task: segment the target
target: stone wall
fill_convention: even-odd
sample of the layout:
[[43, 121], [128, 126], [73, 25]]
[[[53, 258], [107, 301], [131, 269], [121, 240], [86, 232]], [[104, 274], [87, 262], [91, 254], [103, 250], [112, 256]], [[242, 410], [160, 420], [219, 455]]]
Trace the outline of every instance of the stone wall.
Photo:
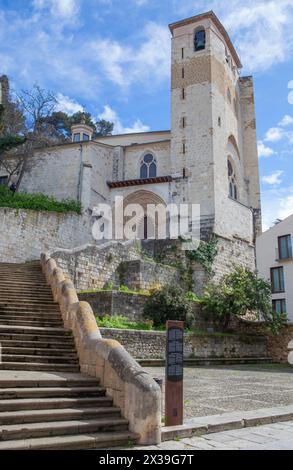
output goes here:
[[108, 315], [111, 316], [123, 316], [134, 321], [141, 321], [143, 318], [143, 312], [145, 304], [148, 298], [146, 295], [139, 295], [121, 292], [111, 292], [101, 291], [103, 292], [85, 293], [79, 293], [79, 300], [88, 302], [91, 306], [95, 314], [101, 317]]
[[64, 249], [68, 249], [91, 242], [90, 218], [85, 214], [82, 216], [75, 213], [63, 213], [4, 208], [0, 208], [0, 262], [19, 263], [39, 259], [41, 252], [48, 251], [53, 251], [59, 248]]
[[[267, 348], [266, 337], [259, 335], [232, 335], [226, 336], [208, 335], [210, 334], [200, 336], [192, 334], [185, 334], [184, 341], [184, 358], [234, 358], [267, 357]], [[166, 337], [165, 332], [142, 331], [110, 329], [100, 328], [103, 338], [118, 340], [132, 356], [138, 359], [165, 359]]]
[[53, 253], [52, 256], [63, 271], [74, 283], [77, 290], [102, 289], [110, 283], [115, 284], [117, 277], [117, 270], [121, 264], [127, 261], [135, 260], [141, 257], [139, 247], [136, 242], [119, 243], [117, 242], [110, 242], [100, 246], [89, 245], [85, 247], [74, 250], [64, 250]]
[[273, 335], [268, 329], [266, 324], [262, 322], [242, 321], [235, 321], [232, 326], [235, 330], [249, 334], [261, 335], [266, 337], [267, 344], [268, 356], [273, 359], [274, 362], [279, 363], [288, 363], [288, 346], [289, 342], [293, 340], [293, 324], [289, 324], [282, 329], [278, 335]]
[[176, 268], [155, 263], [143, 260], [136, 260], [134, 261], [129, 261], [121, 264], [117, 272], [116, 280], [116, 284], [125, 285], [131, 289], [139, 289], [148, 290], [154, 287], [163, 286], [170, 284], [176, 284], [180, 283], [180, 274]]

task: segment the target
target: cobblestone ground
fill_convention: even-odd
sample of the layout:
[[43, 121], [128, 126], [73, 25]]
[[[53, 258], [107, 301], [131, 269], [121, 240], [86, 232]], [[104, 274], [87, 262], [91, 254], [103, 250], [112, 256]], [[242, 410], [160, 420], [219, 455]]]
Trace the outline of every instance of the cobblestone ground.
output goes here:
[[136, 450], [175, 450], [189, 450], [193, 451], [198, 450], [293, 450], [293, 421], [289, 422], [279, 423], [256, 427], [229, 431], [197, 437], [182, 439], [179, 441], [171, 441], [160, 444], [162, 445], [145, 448], [137, 447]]
[[[248, 366], [221, 366], [190, 368], [185, 368], [184, 389], [184, 411], [185, 419], [188, 419], [200, 416], [207, 416], [225, 413], [235, 411], [247, 411], [278, 406], [289, 405], [293, 404], [293, 367], [286, 366], [272, 365]], [[164, 368], [145, 368], [153, 377], [164, 378], [165, 372]]]

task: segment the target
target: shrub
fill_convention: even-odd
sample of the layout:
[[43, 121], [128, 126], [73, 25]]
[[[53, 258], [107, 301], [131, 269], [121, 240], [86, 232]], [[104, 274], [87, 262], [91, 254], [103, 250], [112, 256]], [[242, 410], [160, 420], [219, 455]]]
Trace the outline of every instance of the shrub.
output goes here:
[[172, 286], [167, 286], [159, 291], [153, 291], [145, 305], [144, 310], [144, 317], [153, 321], [155, 327], [165, 325], [167, 320], [171, 320], [184, 321], [186, 327], [191, 326], [192, 320], [191, 315], [192, 311], [191, 302], [187, 299], [186, 294], [182, 288], [176, 285]]
[[0, 186], [0, 207], [5, 207], [19, 209], [25, 209], [38, 211], [67, 212], [74, 211], [72, 212], [81, 213], [81, 206], [79, 202], [75, 200], [65, 200], [60, 202], [53, 198], [40, 193], [30, 194], [21, 193], [17, 193], [13, 194], [8, 187], [4, 186]]
[[257, 277], [256, 273], [238, 266], [232, 273], [224, 277], [223, 281], [219, 284], [210, 284], [207, 288], [202, 299], [202, 307], [204, 312], [216, 316], [225, 330], [227, 328], [233, 316], [239, 318], [243, 317], [249, 312], [253, 312], [258, 319], [264, 319], [268, 324], [273, 332], [277, 333], [286, 319], [277, 315], [273, 312], [271, 300], [271, 287], [269, 283]]

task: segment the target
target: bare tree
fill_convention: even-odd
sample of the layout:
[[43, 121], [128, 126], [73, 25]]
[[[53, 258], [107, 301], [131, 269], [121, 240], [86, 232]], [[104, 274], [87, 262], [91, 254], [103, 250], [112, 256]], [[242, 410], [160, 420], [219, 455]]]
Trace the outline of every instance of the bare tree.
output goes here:
[[16, 102], [13, 103], [24, 118], [25, 124], [25, 129], [22, 134], [24, 139], [23, 144], [18, 147], [12, 146], [13, 148], [0, 154], [0, 164], [9, 175], [9, 180], [16, 179], [16, 191], [18, 191], [23, 178], [25, 174], [31, 172], [35, 165], [45, 158], [46, 152], [36, 152], [52, 145], [52, 134], [46, 122], [46, 118], [51, 115], [55, 108], [57, 103], [57, 99], [53, 93], [45, 90], [36, 84], [31, 90], [22, 90], [20, 94], [16, 96]]

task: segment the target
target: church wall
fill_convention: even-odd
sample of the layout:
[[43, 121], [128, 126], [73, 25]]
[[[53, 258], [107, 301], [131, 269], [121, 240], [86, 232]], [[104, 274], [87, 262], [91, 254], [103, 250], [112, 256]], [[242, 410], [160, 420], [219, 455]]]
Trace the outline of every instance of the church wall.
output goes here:
[[140, 178], [140, 166], [143, 156], [148, 153], [152, 153], [156, 159], [157, 165], [157, 176], [166, 176], [170, 175], [170, 143], [168, 140], [167, 142], [155, 143], [151, 143], [143, 145], [132, 147], [126, 147], [124, 151], [124, 180], [132, 179], [136, 179]]
[[[184, 167], [188, 178], [181, 184], [180, 198], [182, 202], [188, 201], [189, 203], [200, 204], [202, 215], [210, 216], [214, 214], [214, 193], [212, 149], [212, 137], [211, 133], [212, 121], [211, 113], [207, 112], [207, 108], [211, 102], [210, 69], [210, 59], [205, 55], [205, 51], [201, 52], [195, 57], [193, 50], [193, 44], [194, 24], [183, 28], [175, 29], [172, 47], [172, 139], [171, 158], [172, 174], [177, 177], [182, 177]], [[182, 48], [184, 48], [184, 58], [182, 58]], [[184, 100], [182, 94], [183, 87], [185, 94]], [[186, 119], [183, 125], [183, 118]], [[182, 74], [184, 67], [184, 77]]]
[[89, 162], [92, 166], [91, 175], [91, 199], [90, 208], [92, 208], [96, 205], [100, 203], [104, 203], [109, 201], [110, 195], [110, 191], [106, 181], [112, 181], [113, 160], [114, 154], [114, 149], [106, 147], [95, 145], [91, 145], [86, 148], [85, 156], [85, 160]]
[[160, 131], [156, 132], [138, 133], [134, 134], [114, 135], [106, 137], [96, 139], [96, 141], [109, 145], [116, 146], [129, 146], [135, 144], [143, 144], [146, 142], [152, 143], [161, 140], [163, 141], [170, 138], [170, 131]]
[[41, 193], [54, 197], [58, 200], [69, 199], [78, 199], [79, 176], [80, 172], [81, 156], [80, 146], [70, 145], [61, 147], [51, 148], [39, 154], [37, 152], [35, 159], [35, 163], [31, 171], [25, 174], [21, 184], [20, 190], [29, 193]]

